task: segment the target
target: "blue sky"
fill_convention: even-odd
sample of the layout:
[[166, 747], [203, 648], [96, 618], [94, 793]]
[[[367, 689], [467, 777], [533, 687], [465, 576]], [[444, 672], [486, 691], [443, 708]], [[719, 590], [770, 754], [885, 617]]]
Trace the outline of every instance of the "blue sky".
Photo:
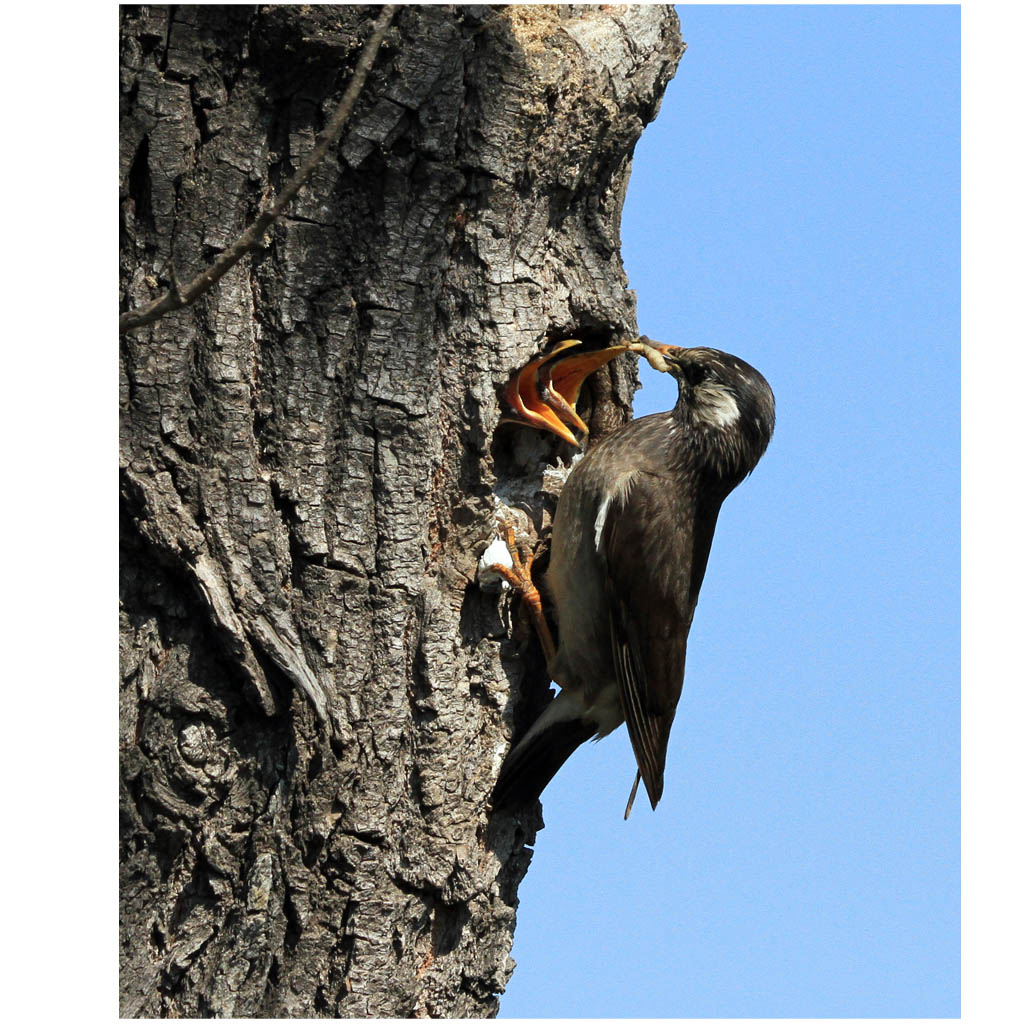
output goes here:
[[[623, 226], [625, 265], [639, 300], [640, 329], [659, 341], [726, 348], [756, 365], [774, 386], [778, 412], [776, 436], [760, 466], [724, 506], [690, 641], [686, 684], [670, 743], [664, 799], [655, 813], [640, 799], [628, 824], [621, 817], [635, 769], [625, 730], [577, 752], [547, 789], [533, 864], [520, 890], [515, 973], [502, 1003], [502, 1017], [938, 1017], [959, 1015], [960, 428], [959, 7], [853, 6], [680, 6], [687, 49], [657, 117], [637, 146]], [[636, 415], [665, 409], [675, 401], [672, 382], [647, 371]]]

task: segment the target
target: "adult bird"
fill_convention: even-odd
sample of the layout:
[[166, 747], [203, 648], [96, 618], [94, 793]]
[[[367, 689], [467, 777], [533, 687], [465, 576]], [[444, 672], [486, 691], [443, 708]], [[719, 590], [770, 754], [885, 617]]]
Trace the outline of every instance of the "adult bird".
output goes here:
[[513, 568], [500, 570], [531, 604], [552, 677], [562, 690], [504, 760], [492, 797], [495, 810], [535, 800], [569, 755], [586, 739], [605, 736], [625, 721], [639, 770], [626, 809], [627, 818], [642, 777], [653, 810], [662, 796], [668, 738], [683, 684], [687, 642], [720, 508], [727, 495], [754, 469], [772, 437], [775, 416], [773, 392], [763, 376], [742, 359], [714, 349], [662, 346], [643, 338], [630, 346], [678, 381], [678, 400], [672, 410], [631, 421], [591, 450], [572, 469], [556, 507], [546, 581], [558, 625], [558, 646], [550, 635], [530, 573], [531, 559], [521, 562], [509, 529]]

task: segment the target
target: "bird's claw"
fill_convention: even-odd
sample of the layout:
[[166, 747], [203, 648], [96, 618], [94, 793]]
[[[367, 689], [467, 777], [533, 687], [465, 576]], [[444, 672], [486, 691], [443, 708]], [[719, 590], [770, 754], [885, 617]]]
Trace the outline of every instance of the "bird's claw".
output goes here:
[[555, 644], [545, 617], [540, 593], [532, 579], [532, 567], [536, 554], [533, 550], [529, 551], [524, 559], [520, 554], [513, 526], [507, 521], [499, 520], [498, 529], [508, 549], [512, 563], [511, 567], [497, 563], [492, 567], [520, 596], [530, 614], [539, 637], [546, 661], [550, 664], [555, 654]]
[[520, 554], [513, 526], [508, 522], [503, 520], [498, 523], [499, 533], [509, 551], [512, 562], [511, 567], [496, 563], [492, 569], [503, 577], [510, 585], [515, 590], [527, 600], [535, 593], [539, 594], [532, 580], [532, 565], [536, 554], [532, 550], [527, 554], [525, 562]]

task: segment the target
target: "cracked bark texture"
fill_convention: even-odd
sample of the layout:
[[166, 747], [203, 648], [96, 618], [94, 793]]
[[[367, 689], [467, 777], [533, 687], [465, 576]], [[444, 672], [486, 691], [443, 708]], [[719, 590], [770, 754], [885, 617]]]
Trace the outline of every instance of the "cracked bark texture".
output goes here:
[[[499, 424], [498, 387], [548, 339], [575, 336], [597, 345], [636, 332], [635, 305], [619, 260], [619, 222], [633, 149], [682, 53], [676, 17], [669, 6], [401, 7], [341, 142], [258, 250], [197, 303], [121, 339], [121, 1013], [125, 1016], [493, 1016], [510, 973], [517, 893], [540, 822], [539, 806], [515, 817], [489, 816], [486, 800], [512, 736], [549, 696], [539, 652], [506, 596], [475, 583], [475, 564], [505, 507], [529, 540], [545, 531], [567, 453], [554, 438]], [[377, 9], [351, 6], [121, 7], [121, 309], [142, 305], [177, 277], [186, 281], [231, 242], [306, 155], [346, 84]], [[627, 418], [636, 368], [619, 360], [590, 386], [580, 405], [597, 435]]]

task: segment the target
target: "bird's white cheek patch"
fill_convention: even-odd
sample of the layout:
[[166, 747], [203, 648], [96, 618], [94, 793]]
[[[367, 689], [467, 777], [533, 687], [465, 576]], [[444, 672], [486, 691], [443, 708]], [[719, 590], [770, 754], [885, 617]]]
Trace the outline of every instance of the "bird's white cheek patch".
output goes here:
[[700, 389], [695, 410], [697, 417], [709, 426], [722, 429], [730, 427], [740, 418], [740, 412], [734, 396], [727, 389], [714, 387]]

